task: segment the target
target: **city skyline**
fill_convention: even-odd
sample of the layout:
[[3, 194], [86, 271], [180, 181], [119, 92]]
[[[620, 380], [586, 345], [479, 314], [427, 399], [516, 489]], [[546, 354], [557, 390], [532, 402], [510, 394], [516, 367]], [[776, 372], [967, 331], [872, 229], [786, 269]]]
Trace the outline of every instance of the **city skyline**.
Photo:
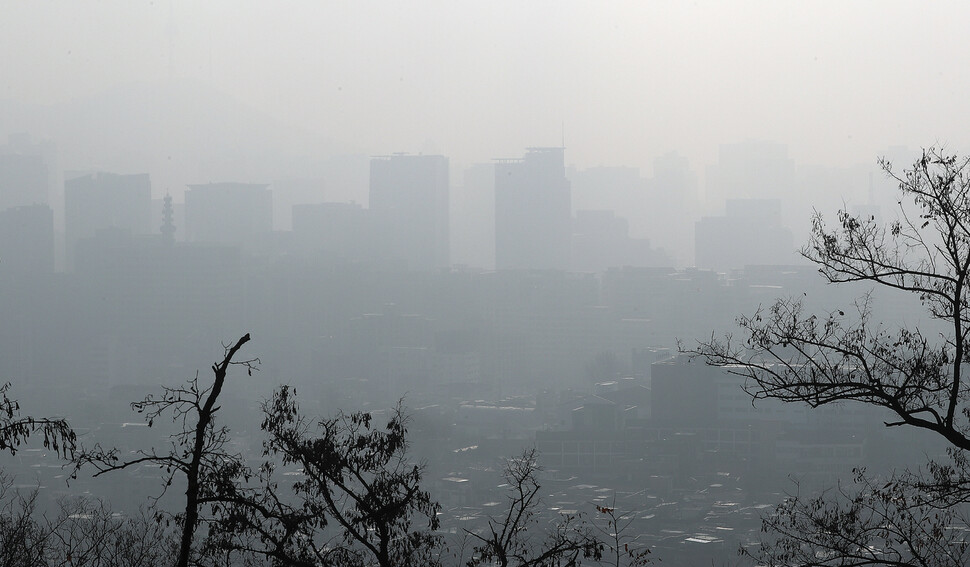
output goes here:
[[970, 2], [897, 0], [819, 1], [457, 0], [314, 2], [131, 0], [0, 2], [0, 456], [0, 563], [159, 565], [379, 565], [383, 567], [515, 564], [669, 565], [970, 564], [970, 392], [967, 388], [970, 308], [970, 53], [964, 38]]
[[[869, 210], [888, 219], [900, 212], [887, 191], [894, 182], [874, 167], [820, 168], [795, 162], [784, 144], [752, 141], [722, 145], [717, 163], [705, 167], [705, 182], [698, 183], [699, 172], [681, 154], [669, 153], [654, 159], [654, 175], [648, 178], [635, 167], [598, 167], [581, 170], [565, 166], [566, 147], [528, 147], [523, 157], [498, 159], [450, 173], [449, 156], [400, 153], [385, 156], [337, 158], [315, 178], [284, 178], [268, 183], [245, 182], [242, 174], [223, 180], [187, 184], [183, 195], [166, 189], [164, 196], [173, 196], [175, 240], [253, 245], [275, 233], [292, 231], [294, 211], [304, 215], [301, 238], [309, 245], [306, 219], [321, 221], [322, 205], [330, 206], [327, 218], [350, 231], [342, 235], [331, 230], [329, 238], [347, 241], [340, 248], [356, 247], [359, 259], [383, 255], [386, 261], [404, 261], [417, 269], [462, 265], [480, 268], [549, 268], [596, 271], [620, 265], [658, 265], [725, 269], [749, 263], [800, 263], [794, 252], [809, 230], [812, 211], [826, 211], [818, 203], [829, 202], [833, 214], [838, 199], [851, 210]], [[100, 218], [117, 220], [101, 223], [100, 229], [125, 229], [137, 234], [159, 233], [164, 199], [152, 197], [158, 184], [154, 172], [123, 174], [92, 170], [62, 171], [55, 141], [33, 141], [29, 133], [17, 133], [0, 156], [14, 166], [0, 172], [0, 195], [18, 195], [25, 183], [34, 188], [36, 204], [50, 204], [54, 213], [54, 228], [59, 234], [66, 229], [67, 247], [56, 254], [58, 270], [69, 266], [79, 222], [89, 226], [82, 235], [92, 236]], [[769, 224], [792, 236], [763, 240], [774, 243], [770, 254], [759, 245], [737, 253], [716, 255], [728, 263], [711, 261], [715, 256], [696, 254], [695, 233], [717, 219], [771, 202], [778, 210]], [[90, 203], [77, 199], [79, 183], [114, 184], [116, 193], [137, 178], [140, 187], [138, 200], [122, 205], [107, 192]], [[740, 216], [726, 234], [755, 234], [744, 226], [756, 221]], [[906, 163], [908, 151], [897, 147], [891, 156]], [[340, 185], [343, 199], [333, 197], [332, 187]], [[575, 256], [568, 251], [574, 238], [579, 248]], [[786, 198], [773, 197], [781, 187]], [[520, 260], [509, 261], [511, 249]], [[699, 196], [712, 196], [706, 205]], [[363, 195], [360, 202], [346, 196]], [[606, 256], [595, 248], [612, 250]], [[538, 246], [529, 253], [525, 244]]]

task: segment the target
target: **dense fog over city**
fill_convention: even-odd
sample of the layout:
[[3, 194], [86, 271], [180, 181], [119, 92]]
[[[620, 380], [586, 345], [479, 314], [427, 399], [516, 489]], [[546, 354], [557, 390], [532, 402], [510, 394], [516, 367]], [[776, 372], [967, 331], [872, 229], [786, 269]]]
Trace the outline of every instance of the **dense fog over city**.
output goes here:
[[[92, 534], [102, 505], [106, 526], [130, 524], [149, 553], [116, 564], [178, 556], [177, 564], [370, 565], [537, 565], [574, 559], [586, 564], [764, 565], [762, 519], [802, 509], [775, 507], [867, 478], [890, 478], [970, 448], [959, 421], [967, 389], [960, 382], [968, 317], [964, 287], [967, 162], [946, 157], [970, 150], [970, 53], [963, 35], [970, 7], [958, 2], [299, 2], [0, 2], [0, 385], [0, 542], [8, 542], [12, 518]], [[384, 546], [367, 544], [384, 526], [358, 509], [361, 525], [342, 516], [358, 499], [309, 489], [316, 470], [327, 487], [395, 481], [402, 499]], [[773, 556], [779, 565], [831, 564], [824, 545], [792, 527], [798, 548], [822, 560]], [[505, 548], [487, 538], [504, 519], [509, 534], [535, 534]], [[890, 537], [849, 545], [886, 561]], [[46, 542], [47, 556], [81, 556]]]

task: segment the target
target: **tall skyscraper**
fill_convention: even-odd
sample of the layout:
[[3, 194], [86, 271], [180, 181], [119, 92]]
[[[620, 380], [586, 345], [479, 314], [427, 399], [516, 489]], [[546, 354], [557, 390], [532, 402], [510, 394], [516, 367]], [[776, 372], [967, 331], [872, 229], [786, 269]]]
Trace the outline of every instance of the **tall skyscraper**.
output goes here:
[[571, 195], [570, 184], [565, 175], [564, 147], [530, 148], [522, 159], [499, 160], [495, 168], [495, 253], [497, 269], [545, 269], [568, 270], [570, 266], [571, 218]]
[[449, 159], [439, 155], [394, 155], [372, 158], [370, 165], [369, 204], [374, 223], [375, 239], [380, 261], [412, 270], [422, 271], [448, 267], [450, 263], [449, 214]]
[[54, 272], [54, 230], [52, 209], [46, 203], [9, 208], [0, 212], [0, 277], [11, 274], [45, 274]]
[[0, 145], [0, 211], [15, 207], [39, 204], [50, 204], [50, 192], [54, 154], [53, 146], [49, 143], [34, 143], [27, 134], [18, 134], [9, 136], [9, 144]]
[[494, 249], [495, 243], [495, 221], [494, 210], [495, 204], [494, 187], [495, 183], [494, 163], [474, 164], [464, 169], [462, 186], [452, 192], [451, 209], [451, 244], [452, 263], [491, 270], [495, 267]]
[[72, 263], [76, 245], [79, 239], [93, 237], [100, 229], [123, 229], [134, 235], [151, 234], [151, 186], [148, 174], [121, 175], [112, 173], [97, 172], [66, 179], [65, 184], [65, 230], [68, 260]]

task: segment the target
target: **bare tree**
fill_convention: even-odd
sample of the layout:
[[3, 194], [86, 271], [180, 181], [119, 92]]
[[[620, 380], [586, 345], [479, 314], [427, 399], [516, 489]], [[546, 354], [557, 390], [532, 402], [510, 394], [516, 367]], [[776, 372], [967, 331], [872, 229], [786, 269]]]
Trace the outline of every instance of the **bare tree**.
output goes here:
[[6, 450], [14, 455], [22, 444], [26, 443], [32, 434], [38, 433], [43, 436], [43, 446], [53, 450], [59, 456], [73, 456], [76, 446], [76, 435], [67, 420], [62, 418], [22, 416], [19, 402], [8, 397], [8, 392], [12, 384], [8, 382], [0, 386], [0, 450]]
[[549, 530], [538, 529], [541, 499], [539, 493], [541, 486], [538, 477], [540, 469], [535, 448], [523, 452], [520, 456], [507, 461], [503, 474], [508, 487], [508, 508], [500, 517], [491, 517], [485, 530], [467, 532], [479, 542], [467, 566], [490, 565], [524, 567], [552, 565], [579, 565], [583, 559], [601, 560], [603, 545], [577, 514], [563, 514], [554, 520]]
[[150, 567], [169, 564], [178, 552], [179, 535], [144, 509], [131, 516], [125, 516], [115, 513], [106, 502], [76, 497], [60, 500], [58, 513], [51, 518], [44, 517], [40, 525], [46, 534], [45, 565], [79, 567]]
[[218, 499], [218, 487], [247, 477], [251, 474], [242, 456], [228, 451], [229, 431], [227, 427], [215, 425], [215, 415], [221, 407], [216, 405], [231, 366], [241, 366], [250, 374], [257, 369], [258, 359], [238, 361], [234, 359], [238, 352], [251, 338], [247, 333], [232, 345], [224, 345], [224, 358], [211, 366], [215, 378], [210, 386], [200, 385], [198, 374], [181, 387], [164, 387], [161, 396], [150, 395], [143, 400], [131, 404], [133, 410], [144, 414], [150, 427], [158, 417], [169, 416], [181, 428], [171, 436], [169, 451], [139, 450], [135, 458], [122, 459], [117, 448], [105, 449], [99, 446], [80, 452], [75, 461], [75, 475], [81, 467], [90, 464], [96, 468], [94, 477], [146, 463], [161, 466], [165, 472], [165, 488], [171, 485], [177, 476], [184, 477], [186, 484], [184, 512], [177, 518], [181, 526], [181, 535], [176, 563], [177, 567], [187, 567], [192, 554], [201, 505]]
[[15, 489], [11, 479], [3, 476], [0, 480], [0, 565], [12, 567], [151, 567], [170, 563], [178, 544], [177, 534], [143, 510], [132, 516], [125, 516], [115, 513], [105, 502], [81, 497], [65, 498], [58, 501], [56, 512], [50, 515], [38, 510], [37, 501], [39, 493], [37, 489], [26, 491]]
[[651, 549], [637, 542], [637, 534], [630, 533], [636, 514], [630, 511], [622, 512], [616, 506], [615, 494], [611, 506], [596, 506], [597, 511], [605, 525], [597, 526], [601, 534], [604, 545], [604, 560], [615, 567], [626, 565], [633, 567], [641, 567], [650, 564]]
[[[0, 565], [31, 567], [45, 565], [45, 548], [49, 533], [35, 516], [38, 494], [36, 490], [25, 494], [13, 489], [11, 480], [0, 474], [0, 547]], [[42, 434], [44, 447], [53, 450], [58, 457], [73, 457], [77, 448], [76, 433], [65, 418], [22, 416], [19, 402], [7, 396], [12, 384], [8, 382], [0, 386], [0, 451], [5, 450], [13, 454], [35, 434]]]
[[48, 534], [44, 527], [35, 517], [38, 491], [34, 490], [24, 494], [14, 489], [10, 477], [1, 477], [0, 482], [0, 565], [15, 567], [37, 567], [45, 565], [45, 550]]
[[[953, 533], [947, 522], [960, 522], [970, 491], [964, 450], [970, 449], [970, 390], [962, 371], [970, 356], [970, 160], [930, 149], [908, 170], [897, 176], [889, 163], [881, 162], [884, 170], [898, 182], [901, 195], [900, 219], [882, 227], [871, 217], [860, 217], [841, 210], [836, 227], [829, 227], [818, 213], [813, 221], [811, 242], [801, 251], [830, 283], [861, 282], [913, 294], [943, 329], [938, 338], [917, 328], [894, 328], [874, 321], [869, 297], [859, 300], [853, 309], [836, 309], [824, 315], [808, 313], [801, 299], [780, 299], [768, 308], [738, 319], [743, 337], [714, 338], [688, 350], [747, 378], [745, 389], [755, 400], [769, 398], [816, 407], [841, 402], [859, 402], [887, 409], [892, 418], [886, 421], [888, 427], [908, 426], [930, 431], [949, 442], [953, 464], [930, 463], [926, 471], [900, 474], [881, 482], [860, 473], [855, 486], [815, 500], [796, 494], [765, 520], [765, 528], [778, 537], [761, 550], [759, 559], [769, 565], [945, 565], [966, 563], [962, 545], [939, 548]], [[955, 564], [949, 551], [959, 551]]]
[[[957, 566], [970, 564], [970, 545], [965, 536], [970, 520], [967, 505], [967, 471], [963, 462], [959, 471], [949, 464], [930, 463], [927, 471], [897, 473], [890, 479], [876, 480], [863, 469], [857, 469], [851, 485], [834, 487], [817, 496], [805, 496], [795, 492], [763, 519], [763, 530], [771, 536], [754, 549], [743, 549], [743, 554], [754, 557], [760, 564], [774, 566], [851, 566], [874, 565], [915, 566]], [[950, 478], [936, 477], [941, 473], [948, 477], [955, 472], [960, 476]]]

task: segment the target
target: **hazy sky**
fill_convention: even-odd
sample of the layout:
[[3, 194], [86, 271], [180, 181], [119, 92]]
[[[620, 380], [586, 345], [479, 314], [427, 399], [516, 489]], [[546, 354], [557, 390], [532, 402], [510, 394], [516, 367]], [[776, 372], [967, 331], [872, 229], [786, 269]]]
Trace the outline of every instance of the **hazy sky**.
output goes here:
[[136, 81], [201, 80], [267, 114], [369, 152], [438, 151], [465, 163], [519, 155], [526, 146], [559, 144], [564, 124], [569, 163], [580, 166], [627, 164], [645, 166], [667, 149], [681, 150], [698, 168], [715, 160], [718, 144], [752, 138], [786, 142], [794, 159], [805, 162], [872, 162], [878, 150], [898, 143], [915, 147], [940, 141], [959, 151], [970, 151], [970, 49], [965, 30], [970, 17], [970, 2], [573, 2], [475, 1], [374, 2], [124, 1], [35, 2], [0, 0], [0, 99], [52, 103]]

